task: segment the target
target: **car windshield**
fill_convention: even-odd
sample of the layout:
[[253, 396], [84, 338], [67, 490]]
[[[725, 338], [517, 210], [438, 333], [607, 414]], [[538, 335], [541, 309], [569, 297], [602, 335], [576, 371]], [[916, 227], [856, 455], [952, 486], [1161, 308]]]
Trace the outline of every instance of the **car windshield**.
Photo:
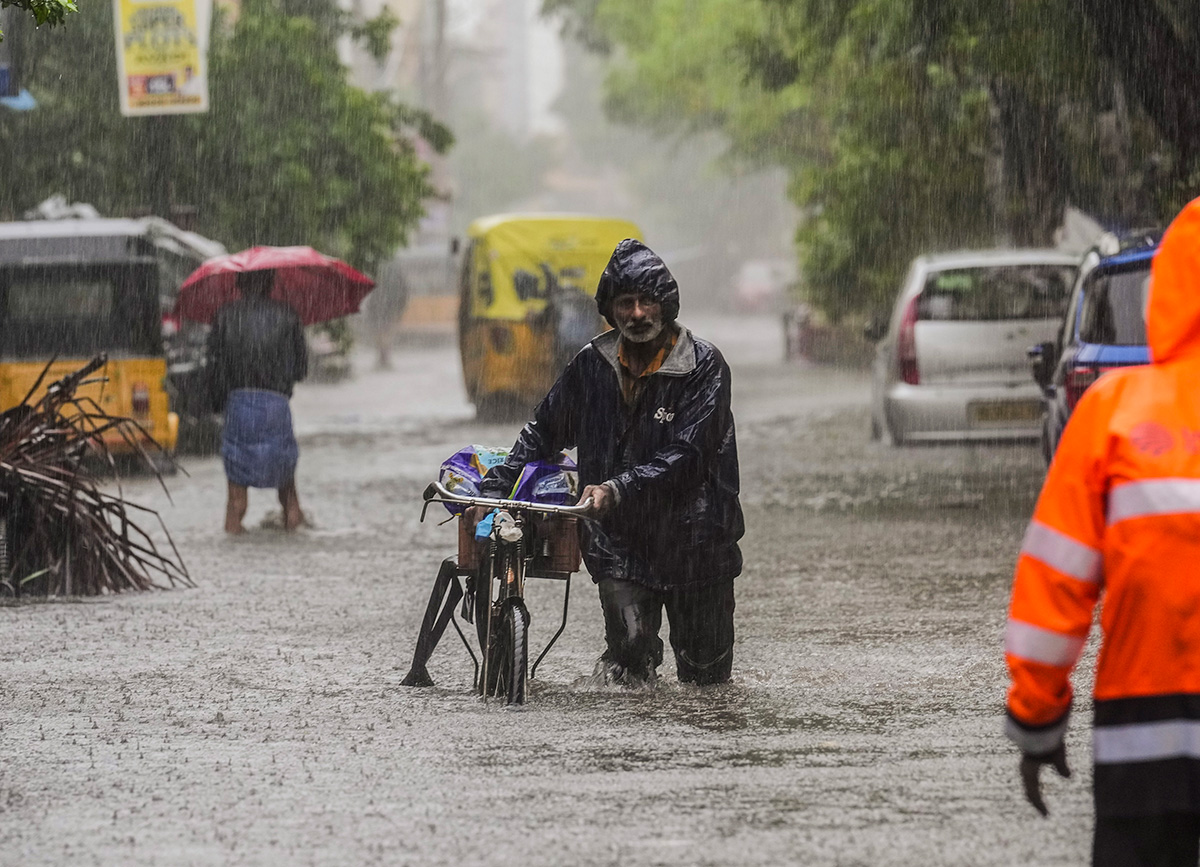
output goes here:
[[1080, 336], [1084, 342], [1113, 345], [1146, 345], [1144, 307], [1150, 273], [1148, 262], [1133, 270], [1094, 272], [1084, 289]]
[[162, 353], [160, 304], [152, 268], [115, 266], [37, 266], [0, 269], [0, 353], [9, 358], [34, 358], [89, 355], [102, 351], [153, 354]]
[[919, 320], [948, 321], [989, 321], [1057, 319], [1064, 314], [1075, 273], [1074, 267], [1058, 265], [1011, 265], [954, 269], [935, 272], [928, 277], [919, 299], [917, 312]]

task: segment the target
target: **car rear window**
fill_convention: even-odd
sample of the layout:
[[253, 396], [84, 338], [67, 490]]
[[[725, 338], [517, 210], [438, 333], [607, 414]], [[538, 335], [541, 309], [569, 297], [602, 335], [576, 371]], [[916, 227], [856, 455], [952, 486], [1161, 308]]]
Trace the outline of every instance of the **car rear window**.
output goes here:
[[1113, 345], [1146, 345], [1144, 308], [1150, 272], [1147, 262], [1145, 267], [1122, 271], [1093, 272], [1084, 288], [1080, 330], [1080, 337], [1084, 342]]
[[918, 301], [917, 315], [919, 320], [946, 321], [988, 321], [1056, 319], [1064, 315], [1076, 270], [1070, 266], [1042, 265], [1020, 265], [1016, 266], [975, 267], [935, 272], [928, 277]]

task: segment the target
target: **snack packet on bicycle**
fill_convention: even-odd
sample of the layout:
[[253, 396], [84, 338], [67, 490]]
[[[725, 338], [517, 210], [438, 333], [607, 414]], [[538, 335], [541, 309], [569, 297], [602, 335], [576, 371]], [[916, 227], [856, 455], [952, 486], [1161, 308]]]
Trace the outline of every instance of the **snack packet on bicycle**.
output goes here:
[[[524, 466], [507, 498], [551, 505], [571, 505], [577, 501], [579, 488], [577, 467], [569, 456], [562, 453], [557, 461], [535, 461]], [[463, 496], [478, 496], [483, 476], [492, 468], [504, 462], [508, 455], [508, 449], [471, 445], [460, 450], [443, 462], [439, 474], [439, 481], [450, 492]], [[466, 508], [461, 504], [443, 503], [451, 514], [461, 515]]]

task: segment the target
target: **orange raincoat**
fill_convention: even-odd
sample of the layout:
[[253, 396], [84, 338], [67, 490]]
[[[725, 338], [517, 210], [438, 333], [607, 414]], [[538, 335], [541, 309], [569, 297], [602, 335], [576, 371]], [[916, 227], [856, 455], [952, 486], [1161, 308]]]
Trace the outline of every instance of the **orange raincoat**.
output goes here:
[[1094, 755], [1097, 816], [1127, 816], [1200, 811], [1200, 201], [1189, 203], [1169, 228], [1153, 262], [1146, 318], [1152, 364], [1110, 372], [1088, 389], [1072, 415], [1052, 463], [1019, 555], [1005, 639], [1006, 658], [1011, 675], [1006, 732], [1026, 754], [1047, 754], [1063, 740], [1072, 697], [1069, 675], [1082, 652], [1100, 596], [1103, 637], [1094, 686]]

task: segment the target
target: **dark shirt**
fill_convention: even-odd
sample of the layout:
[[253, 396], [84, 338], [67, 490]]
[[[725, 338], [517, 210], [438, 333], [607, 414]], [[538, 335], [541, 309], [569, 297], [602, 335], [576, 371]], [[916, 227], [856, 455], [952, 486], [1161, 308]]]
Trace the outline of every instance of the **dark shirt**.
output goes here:
[[234, 389], [264, 389], [292, 396], [293, 384], [307, 376], [307, 351], [302, 324], [295, 310], [285, 303], [269, 299], [245, 298], [226, 305], [218, 311], [208, 338], [208, 360], [213, 399], [219, 409], [227, 396]]

